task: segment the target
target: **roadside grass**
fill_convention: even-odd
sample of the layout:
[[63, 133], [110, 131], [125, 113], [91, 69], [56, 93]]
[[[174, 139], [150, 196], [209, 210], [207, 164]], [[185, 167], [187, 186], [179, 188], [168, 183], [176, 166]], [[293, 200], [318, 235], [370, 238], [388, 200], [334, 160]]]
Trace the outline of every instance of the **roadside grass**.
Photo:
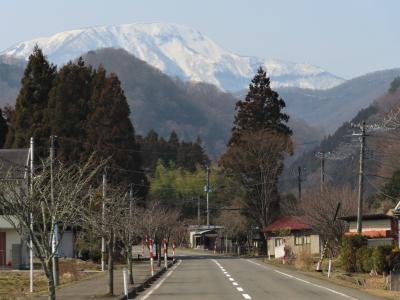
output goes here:
[[[26, 299], [32, 296], [29, 292], [29, 271], [9, 270], [0, 270], [0, 300], [19, 299]], [[60, 271], [60, 285], [66, 285], [75, 281], [82, 280], [98, 275], [99, 273], [93, 271], [99, 270], [98, 264], [79, 260], [71, 259], [66, 260], [60, 259], [59, 269]], [[34, 295], [42, 294], [47, 291], [47, 280], [43, 272], [37, 269], [34, 273]]]
[[396, 300], [400, 299], [400, 291], [392, 291], [385, 289], [386, 283], [386, 278], [381, 275], [372, 275], [368, 273], [346, 273], [341, 268], [340, 262], [337, 258], [332, 261], [332, 270], [330, 278], [327, 277], [328, 264], [328, 260], [325, 260], [322, 264], [322, 272], [316, 272], [315, 269], [318, 259], [314, 257], [311, 261], [307, 259], [305, 260], [311, 262], [307, 265], [291, 260], [283, 264], [281, 259], [264, 259], [263, 262], [281, 268], [295, 270], [305, 275], [335, 283], [347, 287], [356, 288], [375, 296], [383, 297], [383, 298]]

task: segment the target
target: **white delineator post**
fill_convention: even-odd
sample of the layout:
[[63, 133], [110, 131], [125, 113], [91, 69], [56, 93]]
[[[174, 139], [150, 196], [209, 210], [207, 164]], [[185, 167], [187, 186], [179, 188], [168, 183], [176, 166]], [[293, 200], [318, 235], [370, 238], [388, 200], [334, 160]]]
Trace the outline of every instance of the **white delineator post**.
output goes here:
[[163, 245], [164, 259], [164, 263], [166, 270], [168, 267], [167, 254], [166, 239], [163, 240]]
[[128, 272], [127, 268], [123, 268], [123, 278], [124, 290], [124, 294], [127, 298], [128, 300]]
[[330, 278], [331, 271], [332, 267], [332, 259], [329, 259], [328, 270], [328, 276], [327, 274], [328, 278]]
[[[32, 197], [33, 189], [33, 184], [34, 164], [34, 139], [32, 136], [30, 139], [30, 189], [31, 195]], [[31, 237], [30, 239], [30, 292], [33, 293], [33, 268], [34, 270], [33, 261], [33, 242]], [[30, 216], [30, 228], [33, 233], [33, 215], [31, 211]]]
[[145, 252], [145, 247], [143, 239], [142, 241], [142, 258], [144, 258]]
[[150, 262], [151, 276], [154, 276], [154, 271], [153, 256], [153, 243], [152, 239], [149, 239], [149, 243], [150, 255]]
[[172, 259], [174, 262], [175, 258], [175, 245], [173, 241], [172, 243]]

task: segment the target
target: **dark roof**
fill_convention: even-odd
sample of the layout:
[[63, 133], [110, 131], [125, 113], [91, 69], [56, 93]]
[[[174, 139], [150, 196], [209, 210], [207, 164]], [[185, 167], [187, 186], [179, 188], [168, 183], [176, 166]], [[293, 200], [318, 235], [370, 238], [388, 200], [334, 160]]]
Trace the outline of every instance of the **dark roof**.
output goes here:
[[26, 174], [27, 166], [28, 161], [29, 149], [0, 149], [0, 179], [24, 179]]
[[[390, 219], [394, 218], [392, 216], [385, 214], [381, 213], [379, 214], [369, 214], [365, 215], [365, 213], [362, 217], [362, 220], [377, 220]], [[352, 215], [350, 216], [340, 217], [339, 219], [346, 221], [356, 221], [357, 219], [357, 215]]]
[[271, 232], [275, 230], [285, 229], [296, 230], [304, 230], [311, 229], [311, 226], [309, 225], [304, 221], [303, 221], [301, 217], [293, 216], [287, 216], [289, 217], [284, 217], [275, 221], [263, 229], [263, 232]]

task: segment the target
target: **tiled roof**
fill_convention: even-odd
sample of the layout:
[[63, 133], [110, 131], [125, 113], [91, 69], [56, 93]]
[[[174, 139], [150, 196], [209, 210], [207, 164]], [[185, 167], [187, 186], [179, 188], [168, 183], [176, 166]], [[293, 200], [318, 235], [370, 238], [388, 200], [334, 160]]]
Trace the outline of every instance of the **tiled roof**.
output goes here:
[[309, 225], [303, 221], [300, 217], [294, 216], [287, 216], [289, 217], [284, 217], [277, 220], [269, 225], [263, 229], [263, 232], [271, 232], [275, 230], [285, 229], [296, 230], [300, 230], [311, 229], [310, 225]]

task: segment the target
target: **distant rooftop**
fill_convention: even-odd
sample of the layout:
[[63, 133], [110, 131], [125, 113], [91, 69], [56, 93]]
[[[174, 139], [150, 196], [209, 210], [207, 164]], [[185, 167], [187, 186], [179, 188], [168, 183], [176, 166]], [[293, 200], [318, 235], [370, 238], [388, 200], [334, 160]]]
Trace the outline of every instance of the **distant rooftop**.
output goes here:
[[294, 230], [304, 230], [311, 229], [310, 225], [309, 225], [303, 221], [301, 217], [293, 216], [287, 216], [289, 217], [284, 217], [277, 220], [269, 225], [263, 229], [263, 232], [271, 232], [275, 230], [287, 229]]

